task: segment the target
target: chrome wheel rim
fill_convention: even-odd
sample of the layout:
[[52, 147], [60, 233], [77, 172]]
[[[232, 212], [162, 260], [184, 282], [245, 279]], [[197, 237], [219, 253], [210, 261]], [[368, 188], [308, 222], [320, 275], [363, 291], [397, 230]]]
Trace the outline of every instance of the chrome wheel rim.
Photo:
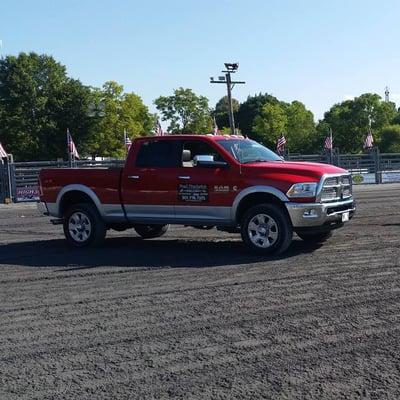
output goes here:
[[81, 243], [87, 241], [90, 236], [92, 228], [91, 223], [87, 215], [82, 212], [75, 212], [69, 217], [68, 224], [68, 230], [71, 237], [74, 241]]
[[274, 245], [278, 238], [279, 233], [277, 224], [275, 220], [270, 216], [266, 214], [258, 214], [252, 217], [248, 225], [248, 235], [251, 242], [256, 246], [260, 248], [268, 248]]

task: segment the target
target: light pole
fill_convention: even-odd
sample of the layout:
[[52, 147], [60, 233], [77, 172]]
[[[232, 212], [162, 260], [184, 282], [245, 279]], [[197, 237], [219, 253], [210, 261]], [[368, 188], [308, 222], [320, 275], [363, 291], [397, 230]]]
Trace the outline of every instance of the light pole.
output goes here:
[[226, 70], [221, 71], [226, 75], [224, 76], [219, 76], [217, 81], [212, 76], [210, 79], [210, 83], [221, 83], [227, 85], [228, 109], [229, 120], [231, 132], [233, 136], [235, 133], [235, 126], [232, 101], [232, 96], [231, 92], [235, 84], [245, 84], [245, 81], [232, 81], [231, 77], [231, 73], [235, 73], [239, 67], [239, 63], [224, 63]]

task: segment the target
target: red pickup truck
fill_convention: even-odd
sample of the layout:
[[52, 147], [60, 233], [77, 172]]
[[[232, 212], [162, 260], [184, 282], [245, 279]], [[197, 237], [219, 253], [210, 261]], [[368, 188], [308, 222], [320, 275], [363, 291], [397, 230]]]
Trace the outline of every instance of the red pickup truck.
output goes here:
[[55, 217], [54, 223], [62, 223], [66, 239], [73, 245], [80, 247], [99, 244], [104, 238], [108, 229], [122, 230], [133, 228], [144, 238], [154, 238], [163, 235], [171, 223], [208, 229], [212, 227], [229, 232], [240, 232], [244, 242], [251, 250], [264, 254], [280, 254], [289, 247], [294, 231], [305, 241], [322, 242], [330, 236], [333, 229], [340, 227], [353, 216], [355, 209], [352, 193], [352, 182], [349, 172], [331, 165], [300, 162], [287, 162], [265, 147], [252, 140], [235, 136], [187, 135], [141, 137], [134, 141], [123, 168], [43, 169], [39, 178], [41, 194], [39, 208], [45, 215]]

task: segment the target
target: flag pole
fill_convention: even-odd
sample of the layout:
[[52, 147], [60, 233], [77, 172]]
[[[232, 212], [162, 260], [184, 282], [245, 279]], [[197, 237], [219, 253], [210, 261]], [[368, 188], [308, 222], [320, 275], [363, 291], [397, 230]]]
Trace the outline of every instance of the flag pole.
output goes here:
[[332, 128], [330, 128], [330, 137], [331, 141], [330, 152], [330, 164], [333, 164], [333, 141]]
[[8, 180], [9, 192], [9, 196], [12, 202], [14, 200], [16, 203], [16, 198], [14, 198], [13, 193], [13, 188], [11, 180], [11, 168], [10, 164], [13, 163], [13, 158], [12, 154], [8, 154], [7, 157], [7, 164]]
[[69, 167], [72, 168], [72, 154], [70, 150], [68, 148], [68, 155], [69, 163]]
[[66, 132], [67, 136], [67, 149], [68, 155], [69, 167], [72, 168], [72, 155], [70, 143], [70, 136], [69, 129], [68, 127]]
[[126, 158], [128, 153], [127, 138], [127, 133], [125, 128], [124, 130], [124, 143]]

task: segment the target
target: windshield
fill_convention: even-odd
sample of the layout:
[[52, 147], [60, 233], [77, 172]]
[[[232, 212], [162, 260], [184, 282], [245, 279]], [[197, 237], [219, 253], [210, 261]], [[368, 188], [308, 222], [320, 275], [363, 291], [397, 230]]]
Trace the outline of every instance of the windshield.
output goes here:
[[261, 162], [268, 161], [283, 161], [280, 157], [269, 149], [254, 141], [249, 139], [229, 139], [227, 140], [218, 140], [217, 142], [226, 150], [238, 161], [241, 163]]

